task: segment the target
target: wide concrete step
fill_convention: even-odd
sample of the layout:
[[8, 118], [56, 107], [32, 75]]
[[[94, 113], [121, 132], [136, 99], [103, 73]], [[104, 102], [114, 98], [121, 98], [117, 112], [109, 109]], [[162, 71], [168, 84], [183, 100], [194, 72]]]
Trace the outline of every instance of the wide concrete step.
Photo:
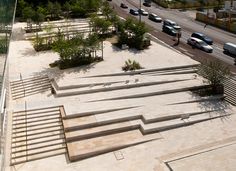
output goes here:
[[74, 130], [78, 129], [78, 126], [88, 124], [92, 124], [97, 122], [95, 116], [91, 115], [91, 116], [80, 117], [76, 118], [68, 119], [63, 120], [63, 124], [64, 124], [65, 131]]
[[53, 86], [58, 90], [74, 89], [79, 88], [102, 86], [112, 86], [120, 84], [126, 84], [128, 80], [129, 84], [134, 83], [148, 82], [157, 81], [167, 81], [183, 79], [191, 79], [195, 77], [194, 74], [189, 73], [191, 74], [171, 75], [163, 75], [153, 76], [149, 75], [145, 76], [145, 77], [141, 75], [131, 76], [129, 75], [112, 77], [100, 77], [99, 79], [95, 77], [85, 78], [81, 79], [78, 83], [78, 81], [76, 81], [77, 77], [76, 77], [73, 79], [69, 79], [58, 81], [53, 80], [51, 81]]
[[107, 77], [114, 76], [129, 75], [135, 75], [144, 73], [153, 72], [163, 71], [174, 70], [187, 68], [191, 68], [196, 67], [200, 64], [193, 64], [193, 65], [177, 66], [162, 68], [147, 69], [143, 69], [134, 71], [127, 72], [123, 72], [108, 74], [95, 75], [86, 77], [84, 78], [99, 77]]
[[149, 124], [142, 124], [142, 130], [144, 134], [148, 134], [158, 132], [167, 130], [177, 128], [184, 126], [190, 125], [196, 123], [209, 120], [218, 118], [223, 117], [229, 116], [229, 114], [224, 114], [220, 115], [214, 114], [201, 114], [197, 115], [193, 115], [188, 118], [188, 116], [186, 119], [180, 118], [170, 120], [159, 122], [157, 122]]
[[112, 91], [108, 93], [100, 93], [102, 98], [98, 99], [99, 98], [93, 98], [93, 96], [90, 97], [90, 101], [89, 102], [101, 101], [108, 100], [122, 100], [126, 99], [139, 98], [155, 96], [159, 95], [175, 93], [187, 91], [201, 87], [203, 85], [202, 81], [198, 80], [192, 80], [188, 81], [183, 81], [158, 85], [141, 87], [137, 88], [127, 89]]
[[123, 122], [111, 124], [99, 126], [98, 127], [94, 127], [85, 129], [81, 129], [73, 131], [70, 131], [65, 133], [66, 137], [66, 141], [68, 142], [91, 138], [101, 136], [112, 134], [120, 132], [123, 132], [135, 129], [139, 128], [138, 127], [133, 125], [128, 121], [127, 122]]
[[113, 151], [123, 148], [135, 145], [142, 143], [160, 138], [161, 138], [159, 134], [152, 135], [148, 136], [143, 136], [139, 130], [133, 130], [131, 131], [114, 134], [99, 137], [87, 139], [79, 141], [71, 142], [67, 143], [69, 159], [72, 161], [80, 160], [86, 158], [94, 156]]
[[76, 95], [80, 94], [84, 94], [100, 92], [111, 91], [125, 89], [137, 88], [148, 86], [150, 86], [164, 84], [178, 82], [190, 80], [191, 79], [172, 79], [174, 80], [158, 81], [143, 82], [129, 83], [118, 83], [110, 85], [99, 85], [90, 87], [86, 87], [75, 89], [60, 90], [56, 90], [56, 96], [59, 97]]
[[196, 73], [197, 71], [196, 69], [190, 68], [183, 68], [185, 69], [171, 70], [162, 71], [150, 72], [142, 73], [142, 75], [150, 75], [154, 76], [161, 75], [170, 75], [185, 74]]

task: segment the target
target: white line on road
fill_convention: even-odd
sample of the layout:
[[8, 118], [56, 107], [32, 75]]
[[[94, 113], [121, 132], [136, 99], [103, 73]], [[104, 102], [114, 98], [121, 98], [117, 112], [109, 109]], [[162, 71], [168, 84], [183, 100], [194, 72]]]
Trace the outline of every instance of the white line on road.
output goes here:
[[179, 49], [185, 52], [187, 51], [187, 50], [181, 47], [179, 47]]
[[189, 56], [191, 57], [195, 56], [194, 55], [186, 51], [184, 53]]

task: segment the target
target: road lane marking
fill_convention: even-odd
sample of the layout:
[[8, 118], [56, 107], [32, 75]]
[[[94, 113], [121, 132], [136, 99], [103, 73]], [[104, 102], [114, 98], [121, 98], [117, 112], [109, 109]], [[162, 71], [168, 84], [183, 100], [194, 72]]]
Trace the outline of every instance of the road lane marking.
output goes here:
[[195, 56], [194, 55], [186, 51], [184, 53], [189, 56], [191, 57]]
[[181, 47], [179, 47], [179, 49], [185, 52], [187, 51], [187, 50]]

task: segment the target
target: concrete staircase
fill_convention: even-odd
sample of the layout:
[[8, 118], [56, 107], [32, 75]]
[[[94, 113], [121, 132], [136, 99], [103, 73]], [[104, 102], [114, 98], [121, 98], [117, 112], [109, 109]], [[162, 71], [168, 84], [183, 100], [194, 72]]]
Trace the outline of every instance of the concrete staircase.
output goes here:
[[[159, 132], [177, 128], [178, 128], [209, 120], [218, 118], [228, 116], [228, 114], [224, 114], [220, 115], [215, 113], [215, 110], [211, 110], [207, 111], [201, 111], [189, 113], [169, 114], [165, 116], [157, 115], [150, 117], [143, 115], [138, 115], [134, 113], [131, 115], [117, 117], [114, 113], [112, 115], [109, 111], [105, 120], [100, 120], [95, 119], [101, 114], [91, 114], [94, 112], [80, 115], [76, 114], [76, 117], [69, 117], [63, 116], [63, 124], [64, 125], [66, 142], [67, 142], [68, 153], [70, 161], [74, 161], [83, 159], [94, 156], [113, 151], [123, 148], [158, 139], [162, 138]], [[102, 115], [106, 115], [106, 112], [103, 112]], [[123, 109], [123, 113], [127, 112]]]
[[66, 153], [66, 145], [65, 143], [63, 127], [61, 119], [61, 115], [60, 110], [61, 106], [56, 106], [54, 107], [42, 108], [23, 111], [18, 111], [13, 113], [12, 130], [11, 158], [11, 165], [14, 165], [26, 162], [44, 158], [57, 155], [64, 154]]
[[13, 100], [14, 100], [25, 97], [29, 96], [34, 94], [41, 93], [48, 90], [50, 88], [51, 88], [50, 80], [49, 80], [48, 76], [38, 76], [36, 77], [32, 77], [15, 81], [10, 82], [11, 92]]
[[226, 97], [225, 100], [234, 105], [236, 105], [236, 80], [231, 78], [227, 78], [224, 82], [224, 92]]

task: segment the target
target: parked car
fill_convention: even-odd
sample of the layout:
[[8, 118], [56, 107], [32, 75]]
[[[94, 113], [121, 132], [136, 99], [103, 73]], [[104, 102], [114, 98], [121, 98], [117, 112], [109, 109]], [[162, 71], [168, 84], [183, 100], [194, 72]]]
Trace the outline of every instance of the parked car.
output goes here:
[[171, 26], [172, 27], [176, 30], [180, 30], [181, 28], [177, 23], [171, 20], [167, 19], [165, 21], [164, 19], [163, 25]]
[[149, 19], [155, 22], [162, 22], [162, 18], [158, 17], [156, 14], [152, 13], [150, 13], [148, 17]]
[[135, 15], [139, 15], [139, 12], [137, 10], [131, 9], [130, 10], [130, 14]]
[[224, 53], [230, 54], [233, 55], [233, 58], [234, 56], [236, 61], [236, 44], [230, 43], [225, 43], [223, 47]]
[[138, 9], [138, 13], [142, 15], [147, 16], [148, 15], [148, 11], [147, 13], [144, 9]]
[[205, 35], [205, 34], [197, 32], [193, 32], [195, 33], [192, 33], [191, 37], [194, 37], [204, 41], [205, 42], [210, 45], [214, 44], [213, 43], [213, 40]]
[[128, 8], [128, 6], [126, 4], [122, 3], [120, 5], [121, 8]]
[[147, 7], [151, 7], [151, 3], [147, 2], [144, 2], [143, 5]]
[[187, 41], [187, 43], [193, 47], [195, 47], [204, 51], [209, 52], [207, 53], [211, 53], [213, 52], [213, 48], [205, 42], [199, 39], [194, 37], [190, 37]]
[[172, 27], [167, 25], [163, 25], [162, 30], [164, 32], [172, 36], [176, 36], [177, 34], [177, 30], [176, 30]]

